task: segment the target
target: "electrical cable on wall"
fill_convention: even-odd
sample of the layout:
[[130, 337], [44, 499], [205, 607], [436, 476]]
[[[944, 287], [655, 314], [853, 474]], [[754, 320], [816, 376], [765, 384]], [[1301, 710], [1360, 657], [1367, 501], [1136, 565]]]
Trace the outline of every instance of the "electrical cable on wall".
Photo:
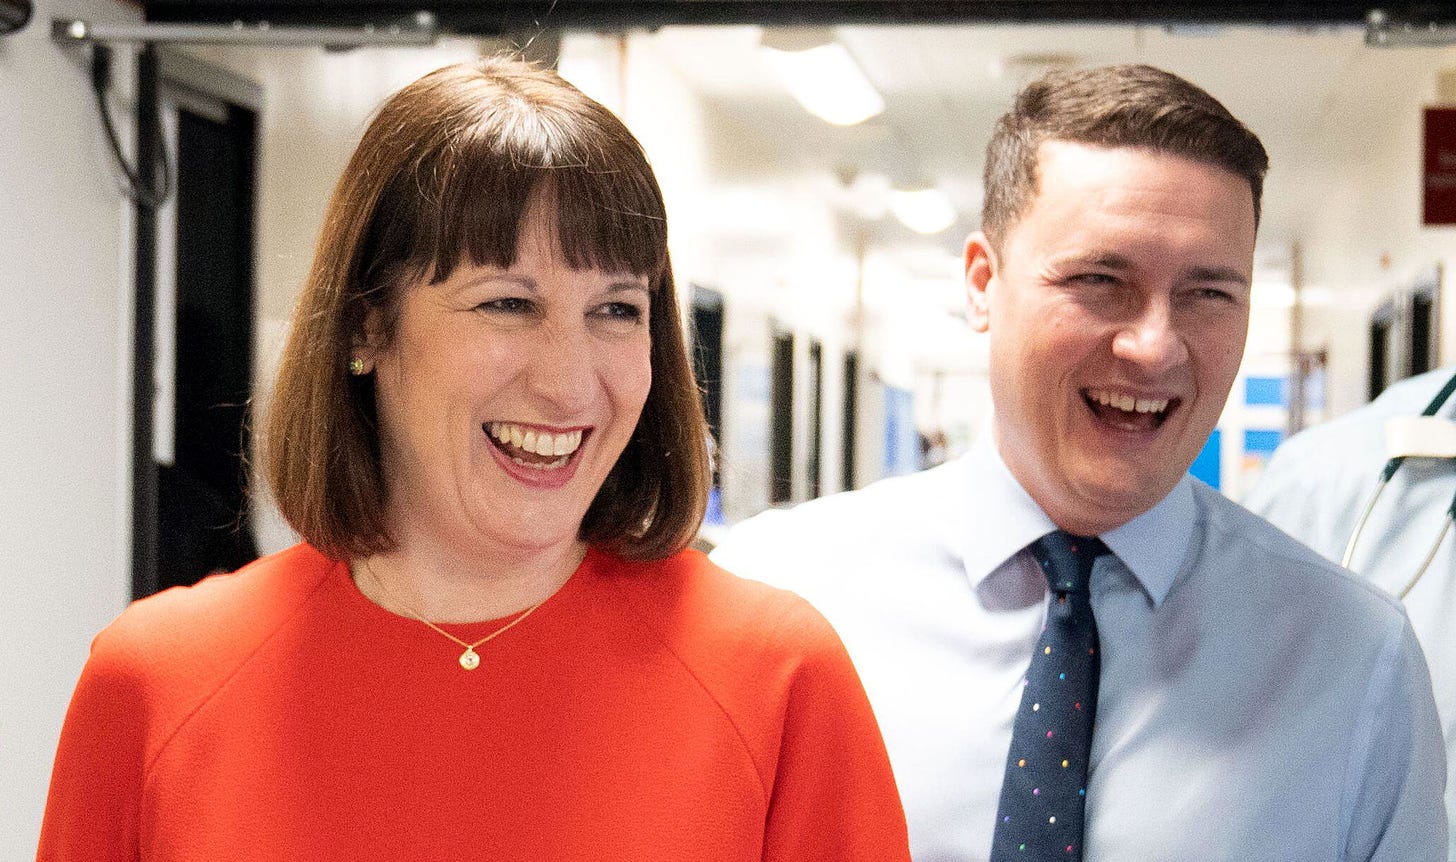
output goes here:
[[150, 187], [142, 180], [140, 166], [134, 168], [126, 160], [108, 108], [107, 93], [110, 87], [111, 47], [100, 43], [92, 43], [92, 83], [98, 109], [115, 163], [126, 180], [124, 191], [132, 201], [154, 210], [166, 202], [172, 191], [172, 172], [160, 121], [155, 124], [158, 132], [155, 142], [157, 177], [156, 183]]
[[[142, 164], [134, 167], [125, 160], [107, 105], [106, 95], [110, 85], [111, 49], [108, 42], [137, 42], [150, 46], [175, 43], [188, 44], [319, 45], [335, 50], [366, 46], [433, 46], [439, 35], [435, 14], [421, 9], [406, 20], [379, 27], [372, 25], [354, 28], [324, 27], [275, 28], [264, 22], [248, 25], [237, 22], [230, 26], [204, 26], [179, 24], [95, 25], [76, 19], [52, 19], [52, 39], [63, 44], [90, 43], [92, 54], [92, 82], [101, 119], [116, 164], [126, 181], [125, 191], [131, 200], [153, 211], [170, 198], [172, 182], [171, 171], [160, 122], [156, 122], [155, 165], [158, 169], [155, 186], [143, 180]], [[23, 2], [29, 12], [26, 0], [0, 0], [0, 4]], [[156, 112], [155, 104], [141, 109]]]

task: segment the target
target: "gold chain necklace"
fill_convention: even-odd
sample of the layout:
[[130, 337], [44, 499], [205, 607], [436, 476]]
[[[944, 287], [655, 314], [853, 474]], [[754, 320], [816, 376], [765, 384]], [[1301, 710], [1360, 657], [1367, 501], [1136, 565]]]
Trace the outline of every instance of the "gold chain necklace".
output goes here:
[[484, 637], [472, 643], [463, 640], [444, 630], [415, 611], [395, 595], [365, 562], [364, 567], [376, 585], [409, 615], [451, 641], [465, 649], [458, 660], [461, 667], [468, 671], [476, 669], [481, 661], [476, 648], [502, 634], [521, 622], [542, 605], [547, 599], [541, 600], [527, 608], [512, 620]]

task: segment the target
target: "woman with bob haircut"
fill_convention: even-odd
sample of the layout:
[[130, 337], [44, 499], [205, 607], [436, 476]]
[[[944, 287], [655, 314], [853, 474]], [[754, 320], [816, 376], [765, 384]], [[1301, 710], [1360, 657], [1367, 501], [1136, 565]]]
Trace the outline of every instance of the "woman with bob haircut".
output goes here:
[[616, 117], [550, 72], [500, 58], [439, 69], [391, 96], [372, 120], [336, 188], [280, 367], [262, 446], [278, 506], [304, 541], [235, 572], [138, 601], [97, 637], [68, 711], [38, 850], [40, 860], [406, 859], [553, 860], [909, 860], [905, 824], [885, 751], [857, 675], [832, 628], [799, 597], [726, 574], [687, 546], [701, 521], [707, 478], [704, 421], [683, 338], [668, 255], [662, 196], [639, 144]]

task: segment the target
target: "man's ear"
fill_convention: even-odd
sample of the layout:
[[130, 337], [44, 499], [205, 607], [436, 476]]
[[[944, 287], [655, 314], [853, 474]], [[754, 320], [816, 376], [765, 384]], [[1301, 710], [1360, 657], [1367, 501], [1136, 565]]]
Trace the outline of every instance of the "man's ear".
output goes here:
[[967, 319], [974, 331], [983, 333], [989, 330], [990, 322], [989, 291], [999, 269], [995, 251], [990, 242], [979, 230], [967, 238], [964, 251], [965, 279], [967, 298]]

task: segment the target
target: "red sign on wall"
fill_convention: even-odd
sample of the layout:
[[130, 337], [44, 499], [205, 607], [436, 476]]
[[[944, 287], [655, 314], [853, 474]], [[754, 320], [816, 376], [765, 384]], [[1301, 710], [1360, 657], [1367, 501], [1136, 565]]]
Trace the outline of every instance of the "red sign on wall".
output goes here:
[[1424, 120], [1423, 225], [1456, 225], [1456, 108], [1425, 108]]

